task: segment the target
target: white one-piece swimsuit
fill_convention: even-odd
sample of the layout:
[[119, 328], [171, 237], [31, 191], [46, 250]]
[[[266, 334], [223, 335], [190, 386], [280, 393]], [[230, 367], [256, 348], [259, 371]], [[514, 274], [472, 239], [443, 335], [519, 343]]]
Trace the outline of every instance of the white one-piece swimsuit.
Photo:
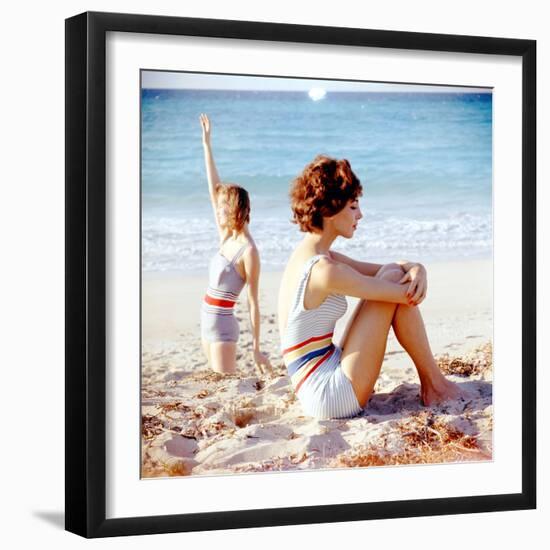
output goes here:
[[344, 295], [330, 294], [319, 307], [312, 309], [304, 309], [304, 295], [312, 267], [324, 255], [315, 255], [306, 262], [288, 317], [287, 326], [282, 338], [282, 347], [283, 359], [296, 394], [304, 410], [308, 415], [321, 419], [353, 417], [363, 410], [359, 404], [351, 383], [342, 370], [340, 362], [341, 349], [333, 343], [332, 338], [336, 322], [347, 311], [347, 302]]

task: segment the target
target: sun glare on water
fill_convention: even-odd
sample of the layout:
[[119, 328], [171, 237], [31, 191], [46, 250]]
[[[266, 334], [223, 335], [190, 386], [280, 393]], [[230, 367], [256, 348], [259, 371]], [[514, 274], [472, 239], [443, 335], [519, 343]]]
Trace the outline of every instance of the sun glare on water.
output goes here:
[[320, 88], [312, 88], [308, 93], [309, 96], [313, 101], [317, 101], [322, 99], [326, 96], [326, 92], [324, 89]]

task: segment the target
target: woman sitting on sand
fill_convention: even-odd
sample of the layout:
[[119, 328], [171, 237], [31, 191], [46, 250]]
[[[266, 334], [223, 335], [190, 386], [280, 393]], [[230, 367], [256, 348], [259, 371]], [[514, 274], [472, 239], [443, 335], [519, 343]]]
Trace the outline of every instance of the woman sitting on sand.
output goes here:
[[209, 192], [220, 242], [219, 249], [211, 260], [209, 268], [209, 285], [201, 307], [201, 333], [203, 349], [213, 370], [222, 373], [236, 373], [236, 345], [239, 335], [239, 324], [232, 310], [243, 287], [248, 283], [248, 305], [252, 329], [254, 362], [261, 372], [271, 367], [268, 359], [260, 350], [260, 317], [258, 293], [258, 285], [260, 270], [260, 261], [259, 254], [248, 228], [250, 213], [250, 203], [247, 191], [240, 186], [221, 183], [214, 161], [210, 142], [211, 132], [211, 125], [207, 116], [201, 113], [200, 118]]
[[[306, 235], [291, 255], [283, 275], [278, 301], [279, 325], [284, 361], [297, 396], [307, 414], [320, 418], [341, 418], [354, 416], [364, 408], [372, 392], [381, 369], [389, 330], [391, 325], [398, 340], [411, 357], [417, 369], [421, 384], [421, 398], [426, 406], [461, 397], [462, 393], [458, 386], [445, 378], [438, 368], [430, 349], [422, 317], [418, 306], [425, 298], [427, 286], [426, 271], [422, 264], [403, 261], [383, 265], [358, 261], [329, 249], [337, 237], [352, 238], [362, 216], [358, 201], [363, 192], [360, 182], [345, 159], [337, 160], [321, 155], [315, 158], [293, 182], [290, 194], [294, 221]], [[361, 298], [338, 346], [332, 340], [335, 323], [347, 311], [346, 295]]]

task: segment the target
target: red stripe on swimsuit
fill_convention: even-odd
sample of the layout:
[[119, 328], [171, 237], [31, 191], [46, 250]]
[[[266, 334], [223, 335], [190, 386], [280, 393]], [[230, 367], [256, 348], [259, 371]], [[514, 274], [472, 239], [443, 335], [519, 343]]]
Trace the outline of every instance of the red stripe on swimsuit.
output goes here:
[[234, 301], [218, 299], [206, 294], [204, 298], [204, 301], [210, 305], [227, 308], [231, 308], [234, 306], [236, 302]]
[[310, 343], [316, 341], [322, 340], [333, 336], [333, 332], [326, 334], [325, 335], [312, 337], [300, 343], [283, 350], [283, 355], [289, 352], [293, 351]]
[[306, 375], [302, 378], [295, 388], [295, 392], [299, 392], [298, 391], [301, 386], [310, 375], [326, 360], [334, 353], [335, 349], [334, 345], [318, 362], [316, 362]]

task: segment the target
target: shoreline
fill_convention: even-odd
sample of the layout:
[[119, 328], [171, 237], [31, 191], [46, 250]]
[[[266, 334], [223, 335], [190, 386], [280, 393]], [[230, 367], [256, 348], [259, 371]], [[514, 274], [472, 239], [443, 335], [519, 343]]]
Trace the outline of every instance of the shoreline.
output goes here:
[[[491, 333], [482, 324], [489, 319], [492, 324], [493, 280], [493, 263], [491, 259], [425, 263], [428, 273], [428, 293], [420, 307], [430, 339], [436, 349], [441, 351], [445, 338], [452, 339], [450, 332], [444, 328], [453, 326], [458, 337], [470, 339], [476, 343], [493, 338]], [[206, 276], [186, 275], [174, 272], [149, 272], [142, 276], [142, 342], [147, 345], [160, 341], [173, 341], [184, 335], [200, 335], [200, 304], [208, 283]], [[261, 336], [265, 328], [263, 319], [276, 314], [278, 288], [282, 271], [265, 271], [260, 276], [260, 309], [262, 316]], [[250, 330], [245, 303], [246, 288], [240, 295], [235, 312], [241, 319], [241, 332]], [[338, 323], [335, 332], [339, 333], [358, 299], [348, 297], [348, 312]], [[466, 325], [465, 320], [472, 321]], [[464, 301], [463, 296], [469, 297]]]

